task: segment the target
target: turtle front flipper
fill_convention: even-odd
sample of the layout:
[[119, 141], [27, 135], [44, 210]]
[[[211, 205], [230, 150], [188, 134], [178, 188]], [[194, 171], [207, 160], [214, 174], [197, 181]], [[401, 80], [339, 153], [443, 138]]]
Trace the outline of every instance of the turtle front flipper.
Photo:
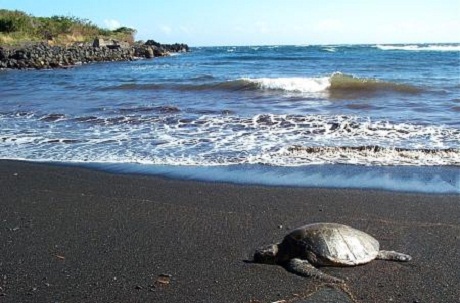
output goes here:
[[299, 259], [297, 258], [293, 258], [287, 262], [286, 266], [285, 266], [287, 270], [298, 275], [302, 276], [315, 278], [328, 283], [344, 283], [344, 281], [332, 276], [325, 273], [316, 268], [312, 265], [306, 260]]
[[394, 251], [379, 250], [378, 254], [376, 258], [377, 259], [384, 260], [397, 261], [406, 262], [411, 260], [413, 258], [412, 257], [406, 254], [401, 253]]

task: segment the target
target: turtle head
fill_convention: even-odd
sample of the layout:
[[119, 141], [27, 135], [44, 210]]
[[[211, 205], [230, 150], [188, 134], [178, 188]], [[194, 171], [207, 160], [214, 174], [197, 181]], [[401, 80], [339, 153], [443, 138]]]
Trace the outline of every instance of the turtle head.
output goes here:
[[261, 247], [255, 251], [253, 262], [258, 263], [273, 264], [277, 263], [278, 248], [278, 244], [273, 244]]

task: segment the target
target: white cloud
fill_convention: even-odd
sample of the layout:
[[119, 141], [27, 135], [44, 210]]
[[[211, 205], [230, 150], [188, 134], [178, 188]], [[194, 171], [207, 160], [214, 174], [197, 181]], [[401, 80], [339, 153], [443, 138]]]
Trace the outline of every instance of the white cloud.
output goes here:
[[105, 19], [104, 22], [105, 25], [108, 29], [113, 30], [114, 30], [121, 27], [121, 23], [117, 20], [113, 19]]

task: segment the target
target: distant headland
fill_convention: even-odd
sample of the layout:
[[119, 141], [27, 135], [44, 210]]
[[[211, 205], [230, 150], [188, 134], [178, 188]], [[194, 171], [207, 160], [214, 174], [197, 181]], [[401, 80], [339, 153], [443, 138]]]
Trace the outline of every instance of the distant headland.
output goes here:
[[0, 69], [40, 69], [63, 68], [94, 62], [135, 60], [141, 58], [151, 58], [165, 56], [175, 52], [189, 52], [188, 44], [179, 43], [171, 44], [162, 44], [152, 40], [144, 41], [135, 41], [134, 37], [136, 30], [131, 28], [123, 27], [113, 30], [103, 29], [98, 27], [88, 20], [74, 17], [55, 16], [51, 17], [35, 17], [20, 11], [13, 11], [0, 9]]

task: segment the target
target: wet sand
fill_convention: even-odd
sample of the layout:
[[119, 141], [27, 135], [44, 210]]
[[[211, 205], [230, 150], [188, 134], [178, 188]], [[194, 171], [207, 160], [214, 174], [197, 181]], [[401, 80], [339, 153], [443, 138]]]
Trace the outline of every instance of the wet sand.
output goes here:
[[[271, 302], [275, 301], [304, 302], [460, 302], [460, 195], [428, 195], [375, 191], [317, 189], [250, 186], [172, 180], [149, 176], [112, 174], [88, 169], [0, 160], [0, 302]], [[325, 272], [348, 281], [342, 288], [292, 274], [279, 266], [250, 263], [254, 250], [259, 246], [279, 241], [291, 229], [311, 222], [336, 222], [350, 225], [369, 233], [379, 240], [382, 248], [410, 254], [414, 259], [408, 263], [378, 261], [352, 268], [321, 268]]]

